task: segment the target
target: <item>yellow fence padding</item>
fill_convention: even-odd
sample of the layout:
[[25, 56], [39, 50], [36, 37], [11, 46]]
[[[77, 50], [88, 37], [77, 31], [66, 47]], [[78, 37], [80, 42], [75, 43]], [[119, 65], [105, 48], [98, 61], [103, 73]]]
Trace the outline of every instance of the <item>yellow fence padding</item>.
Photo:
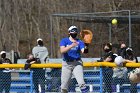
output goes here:
[[[83, 63], [84, 67], [98, 67], [103, 66], [112, 67], [116, 67], [116, 64], [115, 63], [105, 62], [85, 62]], [[48, 63], [44, 64], [33, 64], [32, 63], [31, 68], [61, 68], [62, 66], [62, 64], [60, 63]], [[0, 64], [0, 68], [24, 68], [24, 64]], [[127, 63], [123, 65], [126, 67], [140, 67], [140, 63]]]

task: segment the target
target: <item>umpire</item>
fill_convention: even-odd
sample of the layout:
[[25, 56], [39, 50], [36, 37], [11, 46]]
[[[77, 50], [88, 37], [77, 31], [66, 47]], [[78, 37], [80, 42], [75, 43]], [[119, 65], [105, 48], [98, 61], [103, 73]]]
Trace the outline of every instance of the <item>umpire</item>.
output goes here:
[[[10, 93], [9, 90], [10, 92], [11, 80], [11, 73], [9, 68], [3, 68], [1, 69], [0, 70], [0, 93], [4, 93], [1, 91], [5, 90], [5, 93]], [[0, 64], [12, 64], [11, 60], [7, 58], [6, 57], [6, 52], [5, 51], [1, 51], [0, 54], [1, 55]]]

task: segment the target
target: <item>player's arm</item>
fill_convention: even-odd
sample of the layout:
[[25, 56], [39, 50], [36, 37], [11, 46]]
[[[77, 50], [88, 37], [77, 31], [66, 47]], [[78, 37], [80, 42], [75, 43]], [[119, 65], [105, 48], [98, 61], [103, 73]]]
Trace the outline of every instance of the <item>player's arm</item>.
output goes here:
[[88, 53], [88, 44], [84, 43], [85, 42], [80, 42], [80, 46], [82, 54], [83, 53]]
[[85, 52], [85, 48], [82, 48], [81, 51], [81, 53], [88, 53], [87, 50]]
[[30, 64], [36, 63], [36, 61], [31, 61]]
[[60, 51], [61, 53], [65, 53], [71, 49], [72, 48], [78, 45], [78, 44], [79, 43], [75, 42], [70, 45], [65, 47], [66, 46], [60, 46]]
[[10, 63], [8, 64], [12, 64], [12, 61], [9, 59], [6, 60]]
[[110, 62], [112, 59], [109, 55], [104, 61], [106, 62]]
[[83, 54], [85, 49], [83, 48], [82, 48], [81, 51]]
[[133, 60], [124, 59], [124, 62], [127, 63], [137, 63], [135, 62], [137, 61]]
[[81, 51], [83, 53], [88, 53], [88, 48], [82, 48]]
[[88, 53], [89, 48], [88, 50], [88, 48], [89, 44], [85, 43], [84, 53]]

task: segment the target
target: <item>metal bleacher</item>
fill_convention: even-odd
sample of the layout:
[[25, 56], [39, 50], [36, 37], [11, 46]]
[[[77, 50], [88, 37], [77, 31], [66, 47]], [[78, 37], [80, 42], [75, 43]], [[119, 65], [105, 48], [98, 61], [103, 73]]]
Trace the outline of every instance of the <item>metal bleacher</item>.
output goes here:
[[[96, 70], [84, 70], [84, 77], [86, 84], [86, 85], [90, 87], [90, 92], [94, 92], [92, 91], [95, 90], [93, 91], [97, 93], [98, 91], [100, 93], [100, 70], [98, 69], [94, 69]], [[92, 88], [92, 89], [91, 90], [91, 88]]]
[[31, 93], [33, 89], [32, 84], [33, 86], [32, 81], [32, 72], [28, 70], [14, 70], [16, 71], [12, 71], [12, 76], [11, 80], [12, 78], [10, 93], [27, 93], [25, 92], [30, 93]]

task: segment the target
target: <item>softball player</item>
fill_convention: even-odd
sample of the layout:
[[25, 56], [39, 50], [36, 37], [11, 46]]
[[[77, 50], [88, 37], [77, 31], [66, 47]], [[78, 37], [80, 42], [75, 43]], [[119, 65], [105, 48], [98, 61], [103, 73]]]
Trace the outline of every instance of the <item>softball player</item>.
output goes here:
[[64, 93], [68, 93], [68, 89], [67, 91], [69, 84], [70, 80], [72, 76], [72, 74], [73, 74], [77, 81], [80, 88], [82, 92], [83, 93], [87, 93], [88, 89], [89, 88], [85, 86], [85, 84], [83, 74], [83, 62], [82, 62], [80, 53], [88, 53], [85, 51], [89, 50], [86, 48], [85, 50], [85, 46], [84, 42], [79, 39], [76, 38], [78, 33], [78, 30], [76, 26], [72, 26], [68, 29], [69, 33], [69, 37], [63, 38], [60, 43], [60, 51], [63, 55], [62, 69], [61, 80], [61, 92]]

